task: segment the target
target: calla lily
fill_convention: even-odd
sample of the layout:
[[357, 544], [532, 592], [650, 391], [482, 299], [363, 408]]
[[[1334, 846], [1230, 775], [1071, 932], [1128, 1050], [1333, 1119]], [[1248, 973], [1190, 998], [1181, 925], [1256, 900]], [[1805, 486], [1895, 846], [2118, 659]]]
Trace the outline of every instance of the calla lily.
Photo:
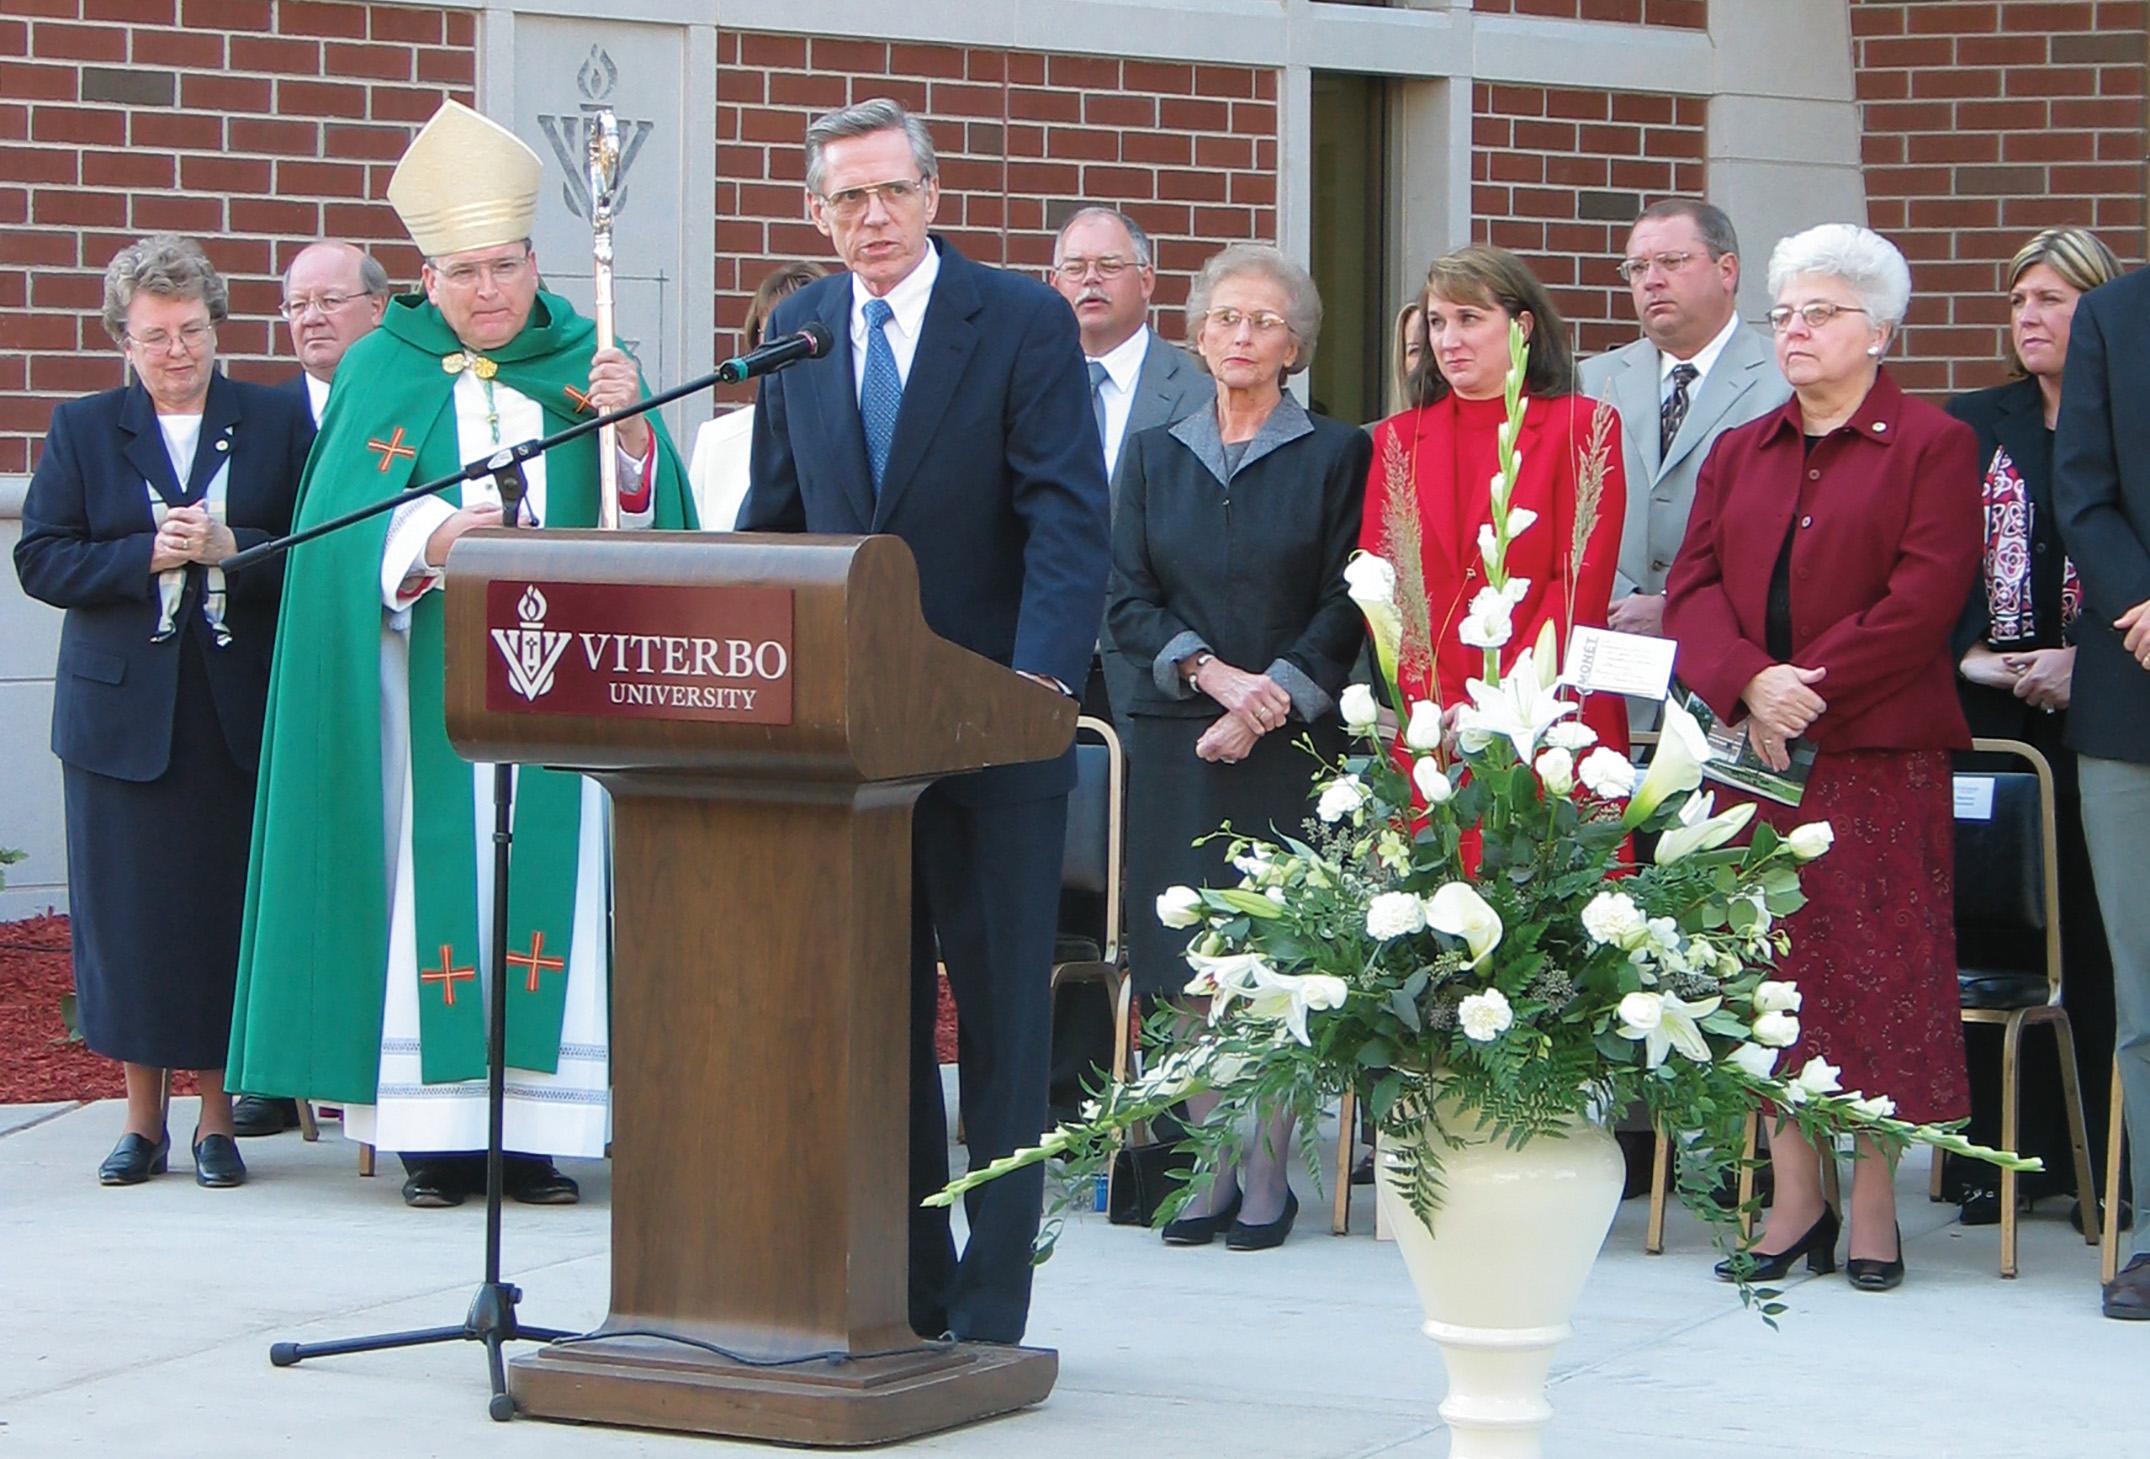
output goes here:
[[1476, 968], [1497, 946], [1503, 934], [1503, 926], [1497, 912], [1466, 882], [1451, 882], [1442, 886], [1427, 902], [1426, 917], [1428, 925], [1440, 932], [1463, 939], [1472, 955], [1467, 967]]
[[1534, 661], [1535, 650], [1526, 650], [1498, 687], [1479, 680], [1467, 681], [1466, 689], [1473, 703], [1458, 708], [1459, 742], [1466, 751], [1480, 751], [1496, 737], [1506, 737], [1514, 748], [1518, 761], [1530, 762], [1537, 742], [1549, 727], [1578, 710], [1577, 704], [1556, 698], [1546, 687]]
[[1691, 1003], [1671, 993], [1641, 992], [1624, 997], [1619, 1006], [1620, 1025], [1615, 1029], [1619, 1036], [1644, 1042], [1647, 1066], [1654, 1069], [1663, 1063], [1669, 1050], [1676, 1049], [1691, 1060], [1708, 1064], [1712, 1056], [1698, 1023], [1717, 1010], [1723, 999], [1717, 995]]
[[1681, 809], [1678, 825], [1667, 829], [1660, 839], [1655, 856], [1658, 865], [1670, 865], [1693, 853], [1721, 847], [1742, 831], [1753, 818], [1757, 807], [1751, 802], [1737, 804], [1721, 814], [1712, 816], [1713, 793], [1690, 797]]
[[1394, 601], [1395, 573], [1392, 564], [1376, 554], [1361, 552], [1349, 559], [1344, 574], [1348, 593], [1363, 615], [1385, 682], [1395, 685], [1402, 632], [1401, 618]]
[[1680, 704], [1669, 698], [1664, 704], [1659, 743], [1641, 783], [1631, 797], [1621, 824], [1630, 830], [1648, 820], [1670, 796], [1693, 791], [1701, 782], [1701, 766], [1710, 754], [1706, 736], [1694, 717]]

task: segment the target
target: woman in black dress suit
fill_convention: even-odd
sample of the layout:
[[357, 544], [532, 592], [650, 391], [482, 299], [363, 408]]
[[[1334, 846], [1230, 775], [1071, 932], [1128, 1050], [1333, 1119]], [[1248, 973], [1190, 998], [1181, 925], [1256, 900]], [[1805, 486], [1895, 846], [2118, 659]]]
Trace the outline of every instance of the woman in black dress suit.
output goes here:
[[[1305, 733], [1333, 758], [1345, 743], [1335, 704], [1361, 642], [1362, 621], [1345, 590], [1342, 571], [1357, 541], [1371, 445], [1363, 431], [1308, 414], [1281, 386], [1311, 359], [1322, 317], [1312, 277], [1274, 247], [1240, 243], [1213, 257], [1196, 278], [1187, 303], [1190, 347], [1216, 381], [1216, 407], [1133, 436], [1125, 452], [1115, 520], [1109, 619], [1114, 640], [1134, 664], [1148, 667], [1131, 709], [1129, 865], [1131, 975], [1139, 992], [1177, 996], [1191, 977], [1184, 958], [1189, 933], [1164, 928], [1150, 912], [1157, 895], [1172, 885], [1235, 884], [1221, 840], [1190, 844], [1225, 823], [1253, 835], [1296, 831], [1307, 813], [1314, 763], [1293, 744]], [[1163, 1232], [1172, 1244], [1207, 1244], [1223, 1226], [1234, 1249], [1274, 1247], [1287, 1235], [1298, 1206], [1288, 1186], [1289, 1121], [1267, 1128]], [[1188, 1101], [1197, 1118], [1216, 1100], [1209, 1095]]]
[[[2084, 1090], [2104, 1089], [2102, 1054], [2113, 1040], [2112, 966], [2083, 837], [2074, 753], [2064, 741], [2074, 656], [2073, 625], [2083, 599], [2059, 536], [2050, 487], [2053, 441], [2073, 312], [2079, 295], [2118, 276], [2121, 267], [2106, 245], [2084, 229], [2054, 228], [2035, 234], [2008, 267], [2010, 315], [2007, 351], [2018, 378], [1999, 386], [1958, 396], [1946, 408], [1978, 433], [1984, 519], [1982, 567], [1955, 634], [1961, 699], [1974, 736], [2027, 740], [2050, 760], [2056, 779], [2065, 1000], [2084, 1067]], [[2026, 1041], [2020, 1149], [2045, 1158], [2046, 1171], [2019, 1178], [2024, 1199], [2072, 1191], [2073, 1179], [2056, 1058], [2049, 1040]], [[1967, 1054], [1972, 1073], [1972, 1139], [1995, 1144], [2000, 1139], [1999, 1031], [1989, 1026], [1967, 1028]], [[1991, 1224], [2000, 1220], [1998, 1182], [1992, 1168], [1961, 1160], [1953, 1165], [1964, 1224]], [[2093, 1151], [2104, 1141], [2106, 1100], [2091, 1096], [2084, 1101]], [[2004, 758], [1995, 769], [2021, 768]]]
[[194, 241], [159, 234], [122, 249], [106, 270], [103, 321], [133, 371], [136, 383], [57, 407], [25, 501], [15, 565], [25, 592], [65, 611], [56, 673], [52, 744], [63, 765], [74, 971], [81, 1030], [90, 1049], [125, 1063], [128, 1103], [125, 1133], [99, 1172], [105, 1185], [134, 1184], [165, 1170], [169, 1146], [164, 1110], [169, 1069], [196, 1070], [202, 1107], [193, 1145], [198, 1183], [233, 1187], [244, 1180], [222, 1076], [228, 1044], [255, 779], [282, 572], [271, 563], [225, 577], [218, 563], [287, 529], [312, 430], [306, 406], [288, 394], [226, 380], [214, 370], [216, 327], [227, 315], [227, 287]]

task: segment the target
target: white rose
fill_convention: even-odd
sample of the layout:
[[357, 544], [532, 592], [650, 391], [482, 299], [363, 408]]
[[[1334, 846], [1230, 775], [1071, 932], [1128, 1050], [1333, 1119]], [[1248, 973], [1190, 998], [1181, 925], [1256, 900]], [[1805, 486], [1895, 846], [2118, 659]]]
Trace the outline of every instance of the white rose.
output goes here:
[[1727, 1061], [1759, 1080], [1765, 1080], [1771, 1077], [1779, 1055], [1778, 1051], [1752, 1042], [1741, 1044], [1727, 1056]]
[[1356, 776], [1347, 776], [1324, 789], [1317, 802], [1316, 811], [1320, 821], [1333, 824], [1357, 811], [1368, 799], [1368, 792]]
[[1375, 896], [1369, 904], [1365, 916], [1365, 928], [1368, 936], [1383, 941], [1420, 931], [1425, 927], [1424, 908], [1418, 897], [1408, 892], [1386, 892]]
[[1851, 1107], [1863, 1114], [1873, 1118], [1884, 1119], [1892, 1117], [1896, 1110], [1895, 1102], [1887, 1096], [1862, 1097], [1854, 1096], [1850, 1101]]
[[1785, 838], [1786, 844], [1796, 859], [1803, 862], [1816, 859], [1830, 850], [1834, 842], [1833, 827], [1826, 821], [1803, 824], [1792, 830]]
[[1788, 1047], [1799, 1038], [1799, 1022], [1792, 1014], [1781, 1011], [1763, 1013], [1753, 1022], [1752, 1035], [1755, 1041], [1766, 1046], [1778, 1048]]
[[1566, 798], [1574, 787], [1574, 764], [1572, 755], [1566, 749], [1554, 748], [1541, 753], [1536, 762], [1536, 771], [1547, 794], [1557, 798]]
[[1458, 1006], [1458, 1020], [1467, 1037], [1475, 1042], [1490, 1042], [1511, 1026], [1514, 1020], [1511, 1004], [1497, 988], [1464, 997]]
[[1170, 887], [1156, 897], [1156, 910], [1159, 921], [1167, 928], [1178, 929], [1192, 928], [1204, 920], [1204, 905], [1198, 893], [1190, 887], [1180, 885]]
[[1441, 743], [1443, 728], [1440, 705], [1427, 700], [1413, 702], [1404, 733], [1404, 741], [1407, 748], [1420, 753], [1436, 750]]
[[1589, 726], [1577, 720], [1568, 720], [1555, 724], [1544, 733], [1543, 740], [1547, 745], [1576, 753], [1586, 750], [1596, 743], [1598, 737]]
[[1343, 573], [1349, 596], [1357, 603], [1393, 603], [1396, 578], [1393, 566], [1381, 556], [1361, 552], [1349, 561]]
[[1369, 686], [1355, 683], [1345, 687], [1338, 699], [1338, 707], [1345, 725], [1352, 730], [1362, 730], [1372, 727], [1378, 720], [1378, 707]]
[[1586, 932], [1594, 942], [1602, 944], [1619, 944], [1645, 925], [1639, 909], [1625, 893], [1607, 891], [1597, 894], [1582, 910], [1581, 919]]
[[1453, 796], [1453, 787], [1446, 773], [1436, 761], [1429, 757], [1417, 761], [1412, 768], [1413, 783], [1428, 806], [1436, 806], [1446, 803]]
[[1662, 1022], [1664, 1001], [1662, 993], [1639, 991], [1625, 995], [1618, 1006], [1617, 1014], [1623, 1026], [1623, 1036], [1636, 1037], [1655, 1029]]
[[1754, 1009], [1759, 1013], [1782, 1012], [1797, 1012], [1802, 1008], [1803, 996], [1794, 983], [1787, 981], [1765, 980], [1756, 986], [1751, 999]]
[[1625, 756], [1609, 748], [1601, 746], [1590, 751], [1578, 765], [1577, 774], [1587, 789], [1601, 799], [1616, 799], [1629, 795], [1634, 788], [1636, 775], [1632, 762]]

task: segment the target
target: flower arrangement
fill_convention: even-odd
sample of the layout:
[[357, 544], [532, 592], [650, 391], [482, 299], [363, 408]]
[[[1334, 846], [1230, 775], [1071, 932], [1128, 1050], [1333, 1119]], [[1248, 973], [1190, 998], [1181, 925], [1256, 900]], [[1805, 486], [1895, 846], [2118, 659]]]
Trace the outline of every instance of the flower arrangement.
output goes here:
[[[1801, 908], [1800, 867], [1830, 850], [1831, 827], [1814, 822], [1782, 836], [1753, 820], [1751, 803], [1720, 811], [1700, 788], [1706, 743], [1693, 718], [1668, 702], [1660, 745], [1640, 778], [1627, 755], [1599, 744], [1560, 682], [1552, 624], [1502, 672], [1501, 655], [1528, 584], [1507, 574], [1508, 545], [1536, 522], [1510, 500], [1518, 476], [1525, 341], [1513, 330], [1500, 463], [1479, 545], [1485, 578], [1456, 635], [1485, 658], [1464, 704], [1405, 703], [1398, 661], [1432, 661], [1435, 646], [1411, 641], [1390, 561], [1361, 553], [1347, 571], [1401, 732], [1386, 729], [1372, 691], [1357, 685], [1339, 699], [1354, 751], [1315, 770], [1316, 808], [1303, 836], [1226, 834], [1237, 886], [1168, 889], [1155, 907], [1166, 926], [1191, 930], [1189, 996], [1208, 998], [1207, 1021], [1164, 1009], [1147, 1032], [1166, 1052], [1143, 1077], [1103, 1089], [1078, 1122], [953, 1183], [937, 1202], [1020, 1166], [1060, 1157], [1077, 1178], [1103, 1170], [1123, 1132], [1194, 1092], [1217, 1091], [1222, 1101], [1187, 1133], [1211, 1164], [1248, 1115], [1293, 1109], [1310, 1166], [1319, 1110], [1347, 1088], [1361, 1091], [1415, 1215], [1437, 1229], [1443, 1149], [1467, 1139], [1523, 1143], [1640, 1106], [1660, 1128], [1683, 1133], [1677, 1192], [1731, 1250], [1735, 1218], [1715, 1194], [1743, 1154], [1745, 1117], [1766, 1102], [1813, 1140], [1855, 1131], [1894, 1154], [1912, 1141], [2024, 1170], [2038, 1163], [1970, 1144], [1953, 1127], [1902, 1122], [1885, 1094], [1841, 1089], [1836, 1067], [1798, 1055], [1800, 989], [1772, 973], [1789, 944], [1781, 920]], [[1635, 832], [1658, 833], [1649, 865], [1629, 860]], [[1392, 471], [1386, 522], [1404, 512]], [[1587, 523], [1571, 546], [1579, 564]]]

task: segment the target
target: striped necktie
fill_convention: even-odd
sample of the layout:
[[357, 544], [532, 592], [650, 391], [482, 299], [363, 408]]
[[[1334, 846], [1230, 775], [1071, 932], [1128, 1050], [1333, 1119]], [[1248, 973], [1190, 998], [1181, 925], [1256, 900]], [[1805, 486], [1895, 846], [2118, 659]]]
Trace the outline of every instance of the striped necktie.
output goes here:
[[1670, 373], [1671, 390], [1661, 405], [1660, 420], [1660, 458], [1665, 455], [1678, 433], [1690, 406], [1689, 386], [1700, 373], [1693, 364], [1684, 362], [1676, 365]]

